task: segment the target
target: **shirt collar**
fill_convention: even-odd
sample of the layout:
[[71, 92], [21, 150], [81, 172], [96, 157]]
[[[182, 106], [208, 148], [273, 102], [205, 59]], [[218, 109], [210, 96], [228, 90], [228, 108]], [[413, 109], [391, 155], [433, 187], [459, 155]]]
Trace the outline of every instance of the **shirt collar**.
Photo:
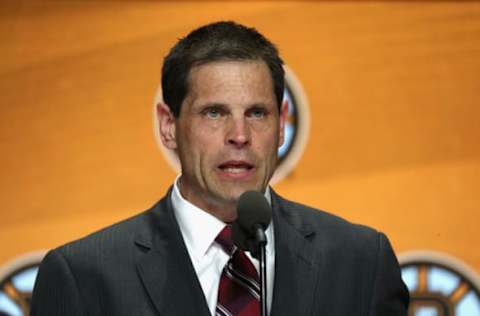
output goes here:
[[[227, 225], [225, 223], [209, 213], [199, 208], [188, 201], [182, 196], [179, 187], [180, 174], [175, 181], [171, 195], [174, 212], [177, 220], [188, 251], [194, 260], [200, 260], [205, 254], [214, 241], [219, 232]], [[272, 220], [266, 231], [267, 238], [268, 242], [266, 252], [273, 252], [274, 248], [273, 231], [273, 222]], [[265, 196], [269, 204], [271, 204], [271, 193], [269, 187], [266, 188]]]

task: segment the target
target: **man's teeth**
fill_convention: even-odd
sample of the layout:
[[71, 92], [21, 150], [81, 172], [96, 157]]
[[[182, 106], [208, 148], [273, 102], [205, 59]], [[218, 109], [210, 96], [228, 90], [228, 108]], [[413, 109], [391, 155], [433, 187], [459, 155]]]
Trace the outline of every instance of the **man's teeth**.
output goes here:
[[238, 173], [243, 172], [248, 169], [245, 167], [227, 167], [222, 169], [226, 172], [233, 173]]

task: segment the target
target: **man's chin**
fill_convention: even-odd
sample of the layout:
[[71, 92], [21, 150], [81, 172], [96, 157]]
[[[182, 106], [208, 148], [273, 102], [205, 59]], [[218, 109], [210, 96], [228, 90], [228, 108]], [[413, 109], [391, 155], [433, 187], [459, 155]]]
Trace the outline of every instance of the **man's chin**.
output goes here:
[[242, 194], [248, 191], [258, 191], [264, 193], [265, 190], [258, 186], [247, 186], [243, 187], [237, 187], [232, 189], [227, 192], [224, 192], [223, 197], [225, 200], [231, 203], [237, 203], [239, 199]]

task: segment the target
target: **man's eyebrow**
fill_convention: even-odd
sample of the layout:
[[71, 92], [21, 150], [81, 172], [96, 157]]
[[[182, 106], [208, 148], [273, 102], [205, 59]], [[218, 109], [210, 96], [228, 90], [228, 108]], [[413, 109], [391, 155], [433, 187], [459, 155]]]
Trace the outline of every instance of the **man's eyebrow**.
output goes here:
[[206, 102], [208, 103], [204, 103], [197, 105], [199, 106], [195, 106], [196, 110], [195, 111], [201, 112], [210, 109], [216, 109], [224, 111], [228, 109], [228, 108], [227, 104], [222, 103], [218, 102]]
[[271, 112], [272, 108], [268, 103], [264, 103], [260, 102], [261, 103], [256, 103], [252, 104], [247, 107], [247, 110], [252, 110], [259, 109], [263, 110], [267, 112]]
[[202, 104], [199, 106], [203, 108], [212, 107], [227, 107], [227, 104], [218, 102], [207, 102], [209, 103]]
[[250, 105], [249, 108], [262, 107], [262, 108], [264, 107], [268, 107], [268, 104], [260, 102], [261, 103], [255, 103]]
[[[228, 109], [230, 106], [228, 104], [219, 102], [209, 102], [205, 103], [201, 103], [194, 107], [198, 108], [200, 110], [211, 108]], [[246, 106], [246, 109], [263, 108], [267, 108], [269, 107], [268, 103], [260, 102], [256, 102], [258, 103], [253, 103]]]

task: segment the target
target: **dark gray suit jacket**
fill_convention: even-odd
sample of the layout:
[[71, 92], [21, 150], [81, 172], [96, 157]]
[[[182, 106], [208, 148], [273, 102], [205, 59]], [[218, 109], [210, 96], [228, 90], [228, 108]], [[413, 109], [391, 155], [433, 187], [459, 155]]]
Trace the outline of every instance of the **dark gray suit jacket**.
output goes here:
[[[209, 310], [176, 221], [169, 194], [151, 209], [134, 217], [49, 252], [41, 264], [34, 290], [31, 315], [35, 316], [78, 315], [146, 315], [169, 316], [198, 315], [209, 316]], [[272, 192], [273, 219], [275, 227], [275, 277], [271, 315], [374, 316], [407, 315], [408, 291], [401, 280], [398, 264], [387, 238], [382, 234], [366, 227], [352, 224], [337, 217], [284, 199]]]

